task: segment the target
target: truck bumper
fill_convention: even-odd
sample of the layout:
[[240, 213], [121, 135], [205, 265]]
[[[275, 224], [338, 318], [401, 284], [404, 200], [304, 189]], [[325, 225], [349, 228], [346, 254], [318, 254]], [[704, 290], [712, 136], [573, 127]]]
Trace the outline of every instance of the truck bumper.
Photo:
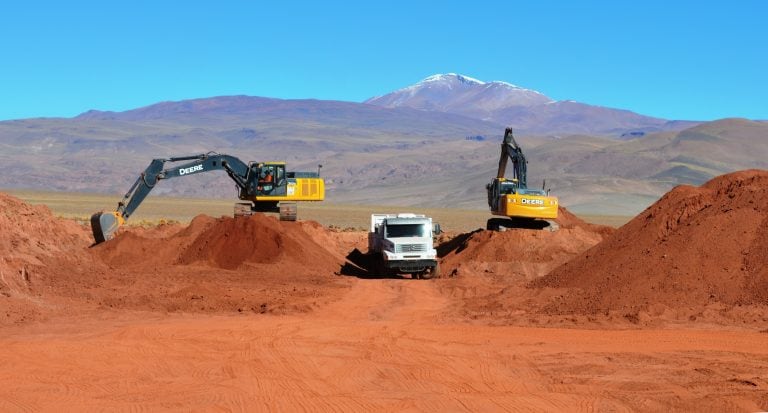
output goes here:
[[397, 270], [404, 273], [411, 273], [416, 272], [423, 271], [427, 268], [434, 267], [437, 265], [437, 261], [429, 259], [425, 259], [421, 260], [406, 260], [386, 261], [385, 264], [386, 268], [393, 269]]

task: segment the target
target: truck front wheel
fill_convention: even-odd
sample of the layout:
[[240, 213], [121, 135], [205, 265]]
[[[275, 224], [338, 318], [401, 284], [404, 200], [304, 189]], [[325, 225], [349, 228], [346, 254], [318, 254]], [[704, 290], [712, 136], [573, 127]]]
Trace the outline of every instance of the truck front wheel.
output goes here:
[[423, 272], [421, 274], [420, 278], [423, 279], [431, 279], [437, 277], [439, 277], [440, 273], [440, 268], [439, 263], [436, 263], [434, 267], [429, 267]]

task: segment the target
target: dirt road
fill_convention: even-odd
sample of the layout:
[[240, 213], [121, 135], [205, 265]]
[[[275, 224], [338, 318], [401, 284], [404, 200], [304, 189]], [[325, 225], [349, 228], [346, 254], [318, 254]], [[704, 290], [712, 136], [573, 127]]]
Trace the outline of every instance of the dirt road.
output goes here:
[[449, 303], [437, 290], [436, 283], [405, 280], [356, 280], [343, 299], [311, 313], [287, 316], [259, 315], [220, 316], [200, 315], [163, 316], [156, 313], [121, 313], [113, 319], [89, 320], [71, 318], [7, 329], [0, 341], [0, 411], [161, 411], [485, 411], [669, 411], [675, 409], [705, 411], [756, 411], [768, 409], [768, 333], [718, 330], [591, 330], [482, 326], [440, 318]]

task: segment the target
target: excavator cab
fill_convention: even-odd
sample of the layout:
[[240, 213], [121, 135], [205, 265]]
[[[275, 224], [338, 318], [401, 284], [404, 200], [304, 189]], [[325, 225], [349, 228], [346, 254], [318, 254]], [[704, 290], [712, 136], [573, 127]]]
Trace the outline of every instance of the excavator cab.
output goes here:
[[285, 165], [280, 163], [264, 163], [257, 166], [258, 179], [255, 194], [257, 196], [279, 196], [286, 195], [287, 179], [286, 181]]
[[517, 192], [517, 183], [516, 179], [511, 181], [499, 181], [499, 192], [501, 195], [514, 194]]

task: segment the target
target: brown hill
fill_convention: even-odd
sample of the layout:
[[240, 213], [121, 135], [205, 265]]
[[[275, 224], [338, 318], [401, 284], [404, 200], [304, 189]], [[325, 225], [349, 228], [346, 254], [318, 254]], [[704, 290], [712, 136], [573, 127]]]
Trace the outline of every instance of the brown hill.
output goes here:
[[[234, 155], [245, 161], [285, 160], [292, 171], [316, 171], [321, 163], [329, 202], [336, 203], [485, 209], [485, 185], [495, 173], [504, 125], [447, 113], [422, 111], [409, 108], [389, 108], [345, 102], [270, 99], [236, 96], [163, 103], [120, 113], [91, 112], [72, 119], [31, 119], [0, 122], [0, 141], [6, 144], [0, 156], [6, 171], [0, 177], [0, 188], [14, 188], [123, 194], [154, 157], [178, 156], [213, 151]], [[639, 135], [630, 140], [568, 134], [517, 136], [529, 161], [529, 184], [537, 187], [545, 179], [552, 192], [575, 212], [596, 215], [635, 215], [677, 184], [698, 185], [717, 175], [743, 169], [768, 168], [768, 145], [763, 137], [768, 133], [768, 123], [734, 119], [706, 123], [684, 131]], [[223, 171], [169, 180], [156, 187], [150, 196], [165, 195], [237, 199], [235, 187]], [[135, 218], [142, 219], [140, 207]]]
[[735, 306], [768, 305], [768, 170], [747, 170], [718, 177], [700, 187], [678, 186], [603, 242], [553, 271], [543, 278], [532, 282], [533, 287], [568, 288], [566, 294], [545, 308], [547, 312], [559, 314], [590, 314], [614, 311], [633, 313], [658, 305], [674, 308], [700, 308], [714, 303], [731, 308]]

